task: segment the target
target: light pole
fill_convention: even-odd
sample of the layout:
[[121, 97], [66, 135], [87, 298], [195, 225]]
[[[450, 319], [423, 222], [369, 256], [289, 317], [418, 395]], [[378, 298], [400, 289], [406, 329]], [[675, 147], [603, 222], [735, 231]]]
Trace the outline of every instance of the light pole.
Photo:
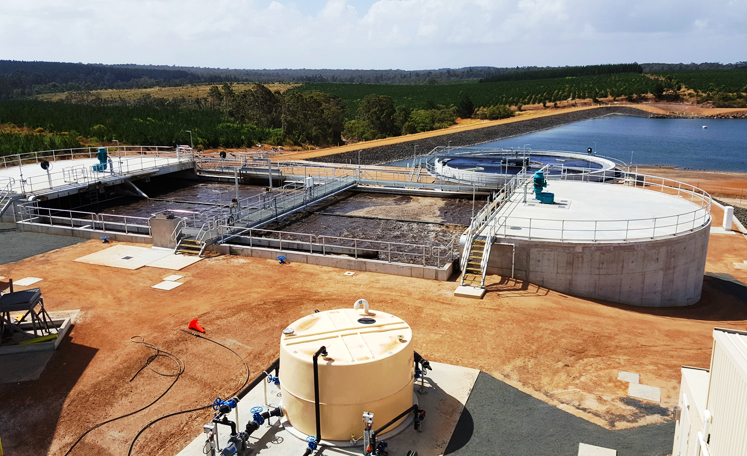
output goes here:
[[118, 150], [119, 142], [119, 141], [115, 139], [112, 139], [112, 141], [117, 143], [116, 147]]
[[190, 137], [190, 145], [192, 149], [194, 149], [193, 144], [192, 136], [192, 132], [189, 130], [185, 130], [185, 132], [189, 133]]
[[635, 151], [631, 151], [630, 167], [631, 165], [632, 167], [633, 161], [633, 152]]

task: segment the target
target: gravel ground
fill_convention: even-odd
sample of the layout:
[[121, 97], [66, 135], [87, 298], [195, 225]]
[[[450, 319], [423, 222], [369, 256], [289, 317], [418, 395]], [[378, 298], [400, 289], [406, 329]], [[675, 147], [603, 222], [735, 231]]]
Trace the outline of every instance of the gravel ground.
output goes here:
[[498, 455], [577, 456], [579, 448], [579, 442], [616, 450], [618, 456], [663, 456], [671, 453], [674, 430], [673, 421], [621, 430], [609, 430], [539, 400], [496, 379], [481, 371], [475, 384], [447, 448], [444, 454], [457, 456]]
[[64, 247], [86, 241], [87, 239], [83, 238], [17, 231], [15, 223], [0, 223], [0, 264], [5, 264], [14, 262]]
[[[622, 107], [607, 107], [543, 117], [526, 119], [522, 121], [455, 133], [441, 136], [403, 142], [396, 144], [366, 149], [361, 152], [361, 164], [380, 164], [412, 157], [414, 145], [418, 144], [418, 148], [422, 153], [426, 153], [438, 146], [446, 146], [448, 141], [453, 146], [467, 146], [489, 142], [552, 128], [571, 123], [609, 115], [626, 115], [642, 117], [650, 117], [648, 113], [634, 108]], [[309, 159], [313, 161], [331, 163], [358, 163], [358, 150], [316, 158]]]

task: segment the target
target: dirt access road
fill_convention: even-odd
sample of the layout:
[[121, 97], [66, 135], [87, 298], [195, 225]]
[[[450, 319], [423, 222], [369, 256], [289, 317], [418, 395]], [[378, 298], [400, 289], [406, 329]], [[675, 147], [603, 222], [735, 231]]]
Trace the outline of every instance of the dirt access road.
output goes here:
[[[705, 277], [702, 302], [683, 309], [647, 309], [576, 298], [497, 276], [487, 278], [489, 292], [481, 302], [452, 296], [457, 284], [361, 272], [346, 277], [341, 270], [302, 264], [279, 265], [276, 261], [229, 256], [209, 258], [178, 272], [186, 283], [170, 292], [150, 288], [171, 272], [147, 267], [132, 271], [74, 262], [75, 258], [109, 247], [93, 240], [0, 267], [0, 275], [16, 278], [31, 276], [44, 278], [40, 284], [49, 311], [80, 309], [82, 314], [37, 381], [0, 385], [0, 435], [7, 455], [63, 454], [82, 432], [98, 422], [135, 410], [156, 398], [172, 381], [147, 369], [130, 381], [152, 352], [130, 341], [135, 334], [181, 357], [187, 371], [168, 394], [147, 411], [100, 428], [88, 435], [72, 454], [125, 455], [138, 429], [163, 414], [210, 403], [217, 396], [226, 397], [240, 387], [245, 375], [242, 363], [228, 351], [178, 331], [198, 316], [208, 334], [245, 356], [253, 376], [278, 356], [279, 334], [289, 323], [314, 311], [346, 307], [363, 297], [376, 309], [399, 315], [413, 327], [415, 349], [430, 360], [480, 369], [541, 399], [601, 425], [618, 428], [663, 421], [678, 399], [681, 365], [709, 367], [712, 327], [747, 329], [747, 288], [728, 277], [747, 284], [747, 271], [734, 269], [733, 262], [747, 260], [747, 239], [736, 235], [712, 235], [706, 271], [726, 275]], [[164, 420], [145, 432], [134, 448], [133, 454], [173, 454], [201, 433], [202, 424], [212, 415], [207, 410]], [[616, 379], [618, 369], [640, 373], [642, 383], [662, 388], [662, 408], [626, 399], [627, 384]], [[170, 373], [172, 366], [159, 358], [153, 367]], [[721, 213], [715, 209], [715, 225], [720, 223]]]

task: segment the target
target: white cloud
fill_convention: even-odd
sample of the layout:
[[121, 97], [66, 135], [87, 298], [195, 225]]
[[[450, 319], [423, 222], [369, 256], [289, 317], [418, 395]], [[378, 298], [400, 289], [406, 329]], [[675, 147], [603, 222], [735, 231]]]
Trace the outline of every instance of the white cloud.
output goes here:
[[747, 42], [747, 2], [729, 1], [697, 2], [693, 0], [631, 0], [627, 2], [588, 0], [381, 0], [317, 0], [303, 4], [303, 11], [290, 0], [128, 0], [98, 0], [90, 3], [79, 0], [3, 0], [0, 4], [0, 59], [191, 65], [240, 68], [403, 68], [408, 69], [486, 65], [500, 66], [585, 64], [640, 61], [744, 61], [741, 43]]

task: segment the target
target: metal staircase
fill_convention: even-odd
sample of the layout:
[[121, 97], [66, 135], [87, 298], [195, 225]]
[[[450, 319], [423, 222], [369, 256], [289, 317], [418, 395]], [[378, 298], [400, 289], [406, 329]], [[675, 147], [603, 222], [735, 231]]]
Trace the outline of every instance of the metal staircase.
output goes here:
[[174, 253], [177, 254], [192, 255], [196, 255], [201, 257], [208, 243], [193, 238], [185, 237], [179, 240], [175, 248]]
[[[505, 204], [519, 204], [515, 202], [511, 203], [512, 196], [516, 190], [528, 184], [532, 180], [524, 169], [498, 191], [491, 194], [491, 201], [483, 207], [473, 219], [467, 231], [467, 237], [461, 260], [462, 273], [460, 279], [460, 286], [465, 286], [477, 288], [484, 288], [488, 263], [495, 234], [506, 220], [494, 219]], [[543, 172], [547, 167], [546, 166], [542, 168]]]
[[13, 199], [13, 195], [12, 188], [13, 190], [14, 179], [10, 178], [6, 180], [0, 181], [0, 217], [2, 217], [7, 210], [12, 204]]
[[460, 281], [460, 285], [464, 285], [476, 287], [484, 287], [485, 271], [483, 267], [484, 260], [490, 253], [485, 251], [491, 243], [487, 241], [484, 236], [478, 236], [473, 238], [470, 247], [464, 246], [469, 249], [467, 257], [467, 261], [463, 269]]

